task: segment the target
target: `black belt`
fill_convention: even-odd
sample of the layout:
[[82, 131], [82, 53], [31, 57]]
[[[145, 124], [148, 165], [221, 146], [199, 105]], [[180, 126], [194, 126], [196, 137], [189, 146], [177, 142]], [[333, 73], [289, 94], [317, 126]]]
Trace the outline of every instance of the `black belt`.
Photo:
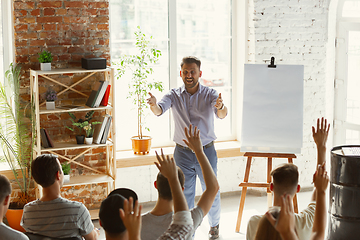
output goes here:
[[[176, 146], [181, 148], [185, 150], [191, 151], [193, 150], [188, 147], [186, 147], [176, 143]], [[214, 141], [213, 141], [209, 143], [204, 146], [203, 145], [203, 149], [206, 149], [213, 146], [214, 145]]]

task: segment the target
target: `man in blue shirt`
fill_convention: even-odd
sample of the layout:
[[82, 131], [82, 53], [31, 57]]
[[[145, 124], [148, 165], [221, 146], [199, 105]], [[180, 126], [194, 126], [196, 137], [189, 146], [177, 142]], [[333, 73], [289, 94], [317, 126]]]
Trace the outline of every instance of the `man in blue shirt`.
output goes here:
[[[186, 145], [183, 141], [186, 137], [183, 130], [191, 124], [199, 129], [201, 133], [201, 142], [203, 143], [204, 151], [216, 175], [217, 173], [217, 156], [213, 142], [216, 138], [214, 131], [214, 115], [221, 119], [225, 118], [227, 114], [227, 109], [223, 102], [221, 95], [215, 90], [200, 84], [199, 79], [203, 73], [200, 71], [201, 61], [195, 57], [184, 57], [182, 61], [180, 75], [185, 85], [178, 88], [170, 90], [158, 103], [155, 97], [150, 93], [150, 97], [148, 101], [150, 108], [155, 115], [160, 116], [171, 107], [174, 118], [175, 126], [174, 140], [176, 144], [174, 152], [174, 158], [177, 164], [184, 172], [185, 178], [184, 192], [188, 205], [191, 210], [194, 206], [196, 180], [196, 176], [199, 176], [203, 191], [205, 188], [205, 184], [200, 165], [196, 159], [195, 153], [189, 148]], [[215, 199], [208, 216], [210, 226], [209, 239], [217, 239], [219, 235], [220, 205], [220, 190]]]

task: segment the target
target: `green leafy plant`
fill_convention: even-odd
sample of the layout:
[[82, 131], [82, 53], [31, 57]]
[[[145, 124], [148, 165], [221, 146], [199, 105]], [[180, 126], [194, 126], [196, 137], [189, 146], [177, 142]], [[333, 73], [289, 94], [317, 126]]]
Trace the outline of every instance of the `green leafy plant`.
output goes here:
[[[94, 112], [95, 111], [90, 111], [85, 115], [85, 119], [78, 119], [76, 122], [76, 116], [72, 113], [69, 112], [68, 114], [69, 114], [71, 118], [69, 119], [72, 121], [72, 125], [76, 127], [77, 127], [79, 135], [83, 132], [81, 131], [84, 130], [86, 134], [87, 138], [88, 136], [88, 132], [91, 137], [93, 133], [93, 129], [91, 126], [94, 125], [102, 123], [100, 122], [90, 122], [92, 119]], [[68, 129], [75, 132], [75, 129], [70, 127], [66, 126]], [[90, 129], [88, 131], [89, 126], [90, 124]]]
[[145, 119], [145, 114], [144, 110], [148, 108], [146, 101], [149, 90], [156, 89], [162, 93], [163, 89], [162, 82], [149, 82], [149, 76], [153, 73], [153, 69], [151, 65], [157, 63], [161, 55], [161, 51], [154, 46], [150, 45], [150, 41], [149, 41], [144, 33], [142, 33], [140, 27], [134, 32], [136, 40], [135, 46], [138, 48], [138, 54], [132, 55], [123, 55], [120, 59], [117, 70], [117, 79], [120, 79], [128, 70], [132, 70], [132, 79], [129, 85], [129, 94], [127, 98], [131, 98], [133, 102], [137, 109], [138, 132], [138, 136], [141, 140], [143, 137], [143, 128], [149, 131], [149, 128], [145, 126], [144, 117]]
[[43, 51], [40, 53], [39, 52], [39, 57], [38, 59], [40, 63], [51, 63], [53, 59], [53, 57], [51, 53], [51, 52], [45, 50]]
[[0, 122], [0, 143], [3, 153], [0, 159], [7, 162], [14, 175], [16, 183], [17, 183], [21, 191], [17, 198], [13, 199], [11, 206], [13, 208], [20, 208], [34, 198], [30, 195], [31, 177], [30, 167], [33, 159], [33, 151], [36, 135], [34, 130], [35, 128], [35, 106], [33, 101], [30, 102], [30, 108], [22, 108], [19, 91], [20, 91], [20, 80], [21, 66], [10, 64], [9, 70], [5, 72], [5, 84], [0, 83], [0, 115], [2, 119]]
[[64, 175], [69, 175], [71, 170], [71, 164], [66, 162], [65, 162], [61, 164]]

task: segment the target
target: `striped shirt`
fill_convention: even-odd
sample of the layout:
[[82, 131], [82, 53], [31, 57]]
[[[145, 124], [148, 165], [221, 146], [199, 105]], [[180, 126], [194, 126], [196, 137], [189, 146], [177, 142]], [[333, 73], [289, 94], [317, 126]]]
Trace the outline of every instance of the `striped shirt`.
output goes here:
[[80, 237], [89, 234], [95, 228], [91, 220], [90, 214], [86, 207], [80, 202], [71, 201], [61, 197], [60, 197], [51, 201], [44, 201], [36, 200], [25, 205], [23, 216], [21, 222], [22, 227], [28, 232], [56, 238], [75, 237]]

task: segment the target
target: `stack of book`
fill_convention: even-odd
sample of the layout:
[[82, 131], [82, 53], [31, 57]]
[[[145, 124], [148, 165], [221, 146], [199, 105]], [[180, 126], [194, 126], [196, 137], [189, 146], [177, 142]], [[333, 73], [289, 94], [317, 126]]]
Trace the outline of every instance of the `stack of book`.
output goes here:
[[105, 144], [108, 137], [111, 124], [112, 118], [113, 117], [108, 114], [106, 114], [103, 119], [102, 124], [95, 125], [95, 128], [93, 138], [94, 139], [93, 142], [97, 144]]
[[86, 106], [93, 107], [99, 107], [101, 103], [102, 106], [107, 106], [110, 92], [110, 88], [111, 86], [108, 81], [97, 81], [94, 86], [90, 95], [86, 103]]

